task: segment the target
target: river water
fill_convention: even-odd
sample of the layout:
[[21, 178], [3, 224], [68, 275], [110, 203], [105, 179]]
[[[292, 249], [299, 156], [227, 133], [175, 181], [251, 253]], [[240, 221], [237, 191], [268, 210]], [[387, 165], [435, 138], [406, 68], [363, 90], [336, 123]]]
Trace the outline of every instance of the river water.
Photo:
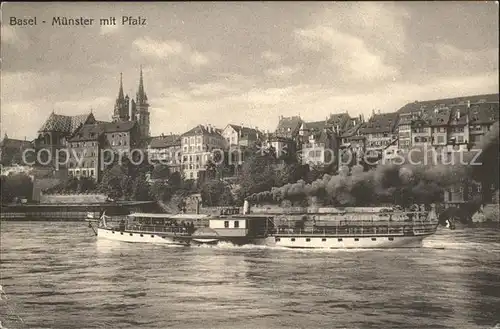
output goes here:
[[97, 240], [85, 223], [44, 222], [1, 222], [1, 284], [3, 288], [0, 304], [0, 318], [4, 328], [187, 328], [232, 328], [467, 328], [500, 328], [500, 230], [462, 230], [450, 231], [444, 228], [424, 241], [424, 248], [414, 249], [349, 251], [345, 250], [311, 251], [286, 250], [261, 247], [236, 247], [229, 245], [214, 247], [171, 247]]

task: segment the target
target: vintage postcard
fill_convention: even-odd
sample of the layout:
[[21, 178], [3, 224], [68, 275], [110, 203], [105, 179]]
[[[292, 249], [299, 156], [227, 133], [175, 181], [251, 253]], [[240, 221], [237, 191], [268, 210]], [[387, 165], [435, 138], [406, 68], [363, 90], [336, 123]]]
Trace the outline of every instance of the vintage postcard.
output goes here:
[[499, 2], [296, 2], [4, 2], [1, 7], [1, 168], [0, 329], [139, 328], [232, 329], [255, 328], [371, 328], [488, 329], [500, 327], [499, 114]]

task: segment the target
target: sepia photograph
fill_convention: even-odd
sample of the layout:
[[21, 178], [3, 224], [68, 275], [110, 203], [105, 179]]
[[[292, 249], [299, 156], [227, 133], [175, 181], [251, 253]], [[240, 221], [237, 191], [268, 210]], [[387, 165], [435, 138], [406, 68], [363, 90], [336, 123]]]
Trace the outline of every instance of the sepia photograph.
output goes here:
[[500, 329], [499, 94], [499, 1], [394, 2], [280, 1], [163, 2], [5, 2], [1, 4], [0, 175], [0, 329], [153, 329]]

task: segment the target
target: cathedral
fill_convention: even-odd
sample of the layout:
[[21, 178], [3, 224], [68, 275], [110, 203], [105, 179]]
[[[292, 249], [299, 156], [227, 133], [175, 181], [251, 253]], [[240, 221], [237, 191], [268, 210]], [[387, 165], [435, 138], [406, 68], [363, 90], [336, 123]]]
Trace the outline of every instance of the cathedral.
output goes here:
[[139, 85], [135, 100], [127, 95], [124, 96], [122, 76], [120, 73], [120, 83], [118, 96], [115, 103], [113, 116], [112, 117], [113, 122], [117, 122], [136, 121], [138, 124], [140, 132], [142, 138], [146, 139], [150, 137], [150, 116], [148, 99], [144, 89], [143, 75], [141, 66]]

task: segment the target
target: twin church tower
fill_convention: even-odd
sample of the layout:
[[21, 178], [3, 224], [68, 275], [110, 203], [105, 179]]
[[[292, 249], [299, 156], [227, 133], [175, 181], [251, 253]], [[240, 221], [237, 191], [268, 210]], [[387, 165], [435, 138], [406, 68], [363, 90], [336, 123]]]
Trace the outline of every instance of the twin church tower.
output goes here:
[[144, 139], [150, 137], [150, 116], [148, 99], [144, 89], [142, 67], [141, 65], [140, 74], [140, 79], [135, 101], [127, 95], [124, 96], [123, 87], [122, 74], [120, 74], [120, 80], [119, 93], [115, 103], [113, 117], [112, 115], [113, 122], [136, 121], [139, 127], [141, 135]]

